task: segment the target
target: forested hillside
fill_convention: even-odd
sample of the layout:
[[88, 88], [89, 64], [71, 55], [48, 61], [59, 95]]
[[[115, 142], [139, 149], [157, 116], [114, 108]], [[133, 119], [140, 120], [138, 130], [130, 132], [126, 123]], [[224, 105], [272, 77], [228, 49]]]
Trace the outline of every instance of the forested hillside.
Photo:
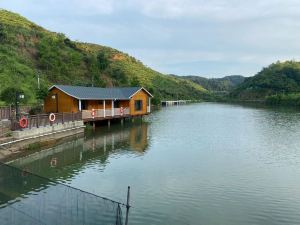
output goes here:
[[[27, 102], [32, 103], [36, 102], [38, 98], [42, 98], [48, 87], [53, 84], [63, 84], [108, 87], [117, 86], [143, 86], [153, 93], [155, 97], [154, 102], [158, 102], [162, 99], [172, 99], [176, 98], [185, 99], [203, 99], [209, 97], [209, 93], [205, 88], [190, 81], [162, 74], [145, 66], [139, 61], [132, 57], [115, 49], [94, 44], [82, 43], [72, 41], [63, 34], [51, 32], [31, 22], [19, 15], [5, 10], [0, 10], [0, 93], [11, 87], [22, 89], [26, 97]], [[41, 91], [37, 90], [37, 76], [40, 76]]]
[[212, 92], [228, 92], [232, 90], [238, 85], [242, 83], [245, 79], [245, 77], [238, 75], [233, 75], [229, 76], [226, 76], [222, 78], [208, 78], [197, 76], [183, 76], [182, 78], [192, 81], [202, 86], [206, 89]]
[[257, 75], [248, 78], [231, 93], [231, 97], [235, 99], [250, 101], [255, 101], [257, 100], [264, 101], [281, 104], [296, 104], [297, 98], [300, 104], [299, 98], [300, 86], [300, 62], [290, 61], [284, 62], [277, 62], [267, 67], [262, 69]]

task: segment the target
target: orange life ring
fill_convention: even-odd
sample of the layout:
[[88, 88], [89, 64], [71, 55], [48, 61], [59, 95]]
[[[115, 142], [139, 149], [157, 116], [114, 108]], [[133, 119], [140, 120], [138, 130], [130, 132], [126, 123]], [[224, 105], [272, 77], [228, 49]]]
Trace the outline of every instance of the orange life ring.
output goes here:
[[51, 113], [49, 116], [49, 121], [54, 122], [56, 119], [56, 117], [54, 113]]
[[57, 166], [57, 158], [52, 158], [50, 162], [50, 166], [53, 168]]
[[19, 121], [19, 124], [21, 128], [26, 128], [28, 125], [28, 119], [27, 118], [23, 116]]
[[123, 115], [124, 113], [124, 108], [122, 106], [120, 109], [120, 114]]
[[92, 109], [92, 110], [91, 114], [93, 118], [95, 117], [96, 113], [95, 109]]

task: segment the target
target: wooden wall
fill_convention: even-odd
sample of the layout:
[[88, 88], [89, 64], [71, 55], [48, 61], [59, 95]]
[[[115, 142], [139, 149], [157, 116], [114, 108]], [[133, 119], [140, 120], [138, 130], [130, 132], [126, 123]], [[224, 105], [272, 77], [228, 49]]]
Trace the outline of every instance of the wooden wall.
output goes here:
[[[88, 100], [84, 102], [86, 102], [86, 104], [87, 110], [98, 109], [103, 109], [103, 100]], [[119, 107], [128, 108], [129, 106], [129, 100], [120, 100]], [[112, 107], [112, 101], [110, 100], [105, 100], [105, 108], [107, 109], [111, 109]], [[115, 107], [116, 109], [116, 104]]]
[[[149, 95], [143, 90], [141, 90], [138, 92], [131, 98], [130, 103], [130, 114], [133, 115], [140, 115], [147, 114], [147, 106]], [[140, 111], [136, 111], [135, 108], [135, 101], [138, 100], [142, 100], [142, 110]]]
[[[44, 111], [47, 113], [55, 112], [53, 113], [60, 112], [78, 112], [78, 100], [68, 95], [56, 88], [53, 88], [49, 93], [45, 99], [44, 104]], [[56, 97], [54, 100], [52, 97], [54, 94]]]
[[[82, 100], [82, 102], [84, 101], [86, 105], [86, 110], [99, 109], [103, 109], [103, 100]], [[107, 106], [107, 101], [106, 104]]]

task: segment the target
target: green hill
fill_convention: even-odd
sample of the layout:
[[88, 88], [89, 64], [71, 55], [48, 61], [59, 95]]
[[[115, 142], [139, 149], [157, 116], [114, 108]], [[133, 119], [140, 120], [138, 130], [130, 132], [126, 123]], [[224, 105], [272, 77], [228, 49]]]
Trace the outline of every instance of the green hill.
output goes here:
[[245, 79], [245, 77], [238, 75], [232, 75], [230, 76], [226, 76], [222, 78], [208, 78], [197, 76], [183, 76], [182, 78], [189, 80], [193, 82], [202, 86], [209, 91], [214, 92], [228, 92], [232, 90], [238, 85], [242, 83]]
[[185, 99], [201, 99], [209, 97], [209, 93], [205, 88], [190, 81], [162, 74], [147, 67], [134, 58], [118, 50], [103, 46], [94, 44], [75, 42], [67, 38], [64, 34], [51, 32], [29, 21], [20, 15], [4, 10], [0, 10], [0, 92], [9, 87], [17, 87], [22, 88], [29, 103], [35, 103], [39, 95], [37, 91], [37, 74], [39, 74], [42, 89], [44, 90], [54, 83], [61, 84], [109, 87], [116, 86], [143, 86], [153, 93], [155, 97], [154, 102], [158, 103], [160, 99], [172, 99], [176, 98]]
[[300, 62], [290, 61], [284, 62], [278, 62], [274, 63], [267, 67], [262, 69], [259, 73], [252, 77], [248, 78], [234, 90], [230, 94], [232, 98], [238, 99], [244, 101], [268, 101], [276, 96], [281, 96], [280, 98], [284, 96], [284, 99], [286, 99], [290, 96], [294, 96], [294, 99], [296, 93], [300, 92]]

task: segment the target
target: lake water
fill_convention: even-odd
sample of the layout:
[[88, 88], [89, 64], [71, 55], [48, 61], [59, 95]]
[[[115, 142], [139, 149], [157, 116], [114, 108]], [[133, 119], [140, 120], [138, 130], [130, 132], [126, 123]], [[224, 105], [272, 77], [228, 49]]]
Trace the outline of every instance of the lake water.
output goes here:
[[[84, 190], [122, 202], [126, 201], [127, 185], [131, 186], [131, 208], [129, 221], [131, 225], [239, 225], [265, 225], [300, 224], [300, 113], [296, 111], [211, 103], [202, 103], [183, 106], [164, 108], [153, 113], [142, 123], [137, 121], [133, 124], [128, 122], [124, 127], [115, 124], [109, 129], [101, 126], [95, 134], [87, 132], [85, 137], [70, 141], [50, 150], [14, 162], [18, 167], [27, 168], [33, 172]], [[56, 159], [55, 165], [50, 161]]]

